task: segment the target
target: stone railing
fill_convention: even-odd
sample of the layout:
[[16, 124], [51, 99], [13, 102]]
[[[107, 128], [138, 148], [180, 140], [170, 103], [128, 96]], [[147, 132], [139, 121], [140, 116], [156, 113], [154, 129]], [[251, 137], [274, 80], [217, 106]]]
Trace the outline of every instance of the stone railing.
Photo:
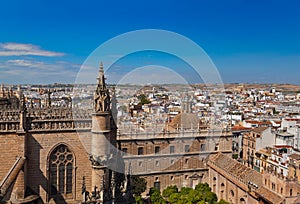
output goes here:
[[33, 131], [33, 130], [38, 131], [62, 130], [66, 130], [85, 129], [91, 129], [92, 125], [92, 124], [91, 120], [87, 119], [83, 120], [37, 120], [33, 121], [28, 124], [28, 130]]
[[17, 132], [15, 131], [19, 130], [19, 121], [0, 121], [0, 132]]
[[20, 110], [16, 109], [12, 109], [14, 110], [0, 110], [0, 121], [19, 121], [20, 115]]
[[86, 129], [91, 129], [92, 126], [91, 121], [91, 110], [81, 110], [73, 109], [69, 107], [49, 107], [47, 108], [39, 108], [29, 109], [27, 112], [27, 126], [28, 130], [34, 131], [38, 131], [63, 130]]
[[74, 109], [66, 107], [61, 108], [59, 107], [51, 107], [47, 108], [40, 108], [28, 109], [27, 112], [27, 117], [30, 118], [32, 119], [30, 120], [57, 120], [76, 119], [90, 119], [91, 117], [92, 110], [86, 110]]
[[17, 131], [19, 128], [20, 115], [20, 111], [18, 109], [15, 109], [11, 110], [1, 110], [0, 113], [0, 132], [6, 132]]
[[24, 126], [25, 130], [32, 131], [47, 131], [68, 130], [87, 129], [85, 130], [91, 129], [92, 125], [91, 116], [92, 110], [73, 110], [72, 108], [64, 107], [61, 108], [57, 107], [51, 107], [47, 108], [29, 108], [26, 110], [24, 110], [24, 119], [21, 119], [22, 115], [22, 110], [0, 110], [0, 132], [17, 132], [20, 128], [20, 121], [24, 120]]
[[201, 130], [199, 131], [183, 131], [173, 132], [161, 131], [155, 132], [155, 131], [140, 133], [142, 132], [126, 132], [118, 131], [118, 139], [123, 140], [135, 140], [133, 139], [140, 140], [145, 140], [153, 138], [157, 139], [172, 138], [176, 139], [185, 138], [199, 138], [204, 137], [202, 138], [209, 137], [217, 137], [232, 136], [232, 132], [228, 131], [223, 131], [215, 130], [217, 131], [211, 130]]

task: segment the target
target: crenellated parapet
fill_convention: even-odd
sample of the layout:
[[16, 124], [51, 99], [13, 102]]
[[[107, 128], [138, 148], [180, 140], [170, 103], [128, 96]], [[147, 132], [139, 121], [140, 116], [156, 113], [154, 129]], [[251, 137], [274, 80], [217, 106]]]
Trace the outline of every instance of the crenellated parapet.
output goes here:
[[87, 110], [76, 110], [71, 108], [65, 107], [48, 107], [44, 108], [29, 109], [27, 113], [27, 118], [28, 124], [27, 129], [30, 131], [48, 131], [53, 130], [55, 131], [60, 130], [64, 130], [87, 129], [91, 129], [91, 111]]
[[57, 120], [70, 119], [74, 118], [72, 116], [72, 109], [68, 108], [58, 108], [48, 107], [46, 108], [36, 108], [28, 109], [27, 112], [27, 117], [30, 118], [32, 119], [30, 120]]
[[28, 107], [24, 110], [20, 107], [19, 109], [8, 109], [0, 111], [0, 133], [10, 132], [25, 131], [61, 131], [68, 130], [66, 131], [79, 130], [90, 130], [92, 127], [92, 119], [91, 110], [73, 109], [69, 107], [43, 107], [45, 108], [36, 107], [32, 108]]
[[0, 132], [7, 132], [15, 131], [19, 130], [20, 116], [20, 110], [1, 110], [0, 113]]
[[11, 109], [13, 110], [1, 110], [0, 113], [0, 120], [1, 122], [10, 121], [19, 121], [20, 117], [20, 110], [16, 109]]

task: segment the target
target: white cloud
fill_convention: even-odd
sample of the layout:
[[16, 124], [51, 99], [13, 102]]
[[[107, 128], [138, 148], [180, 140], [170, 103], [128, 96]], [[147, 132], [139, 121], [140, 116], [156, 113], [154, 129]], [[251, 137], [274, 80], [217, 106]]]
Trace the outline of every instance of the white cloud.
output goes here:
[[40, 67], [46, 65], [43, 62], [35, 61], [20, 59], [16, 59], [18, 60], [9, 60], [5, 62], [9, 65], [21, 66], [26, 67]]
[[53, 83], [57, 82], [64, 83], [73, 83], [75, 79], [77, 73], [81, 65], [64, 61], [46, 62], [34, 60], [24, 59], [10, 59], [12, 60], [7, 60], [2, 63], [0, 61], [0, 82], [9, 83], [13, 83], [17, 84], [22, 83], [27, 83], [31, 84], [38, 83]]
[[30, 68], [32, 71], [32, 69], [36, 69], [42, 71], [52, 71], [57, 72], [61, 70], [68, 69], [74, 70], [78, 70], [80, 66], [79, 64], [73, 64], [68, 62], [62, 61], [60, 61], [52, 63], [47, 63], [40, 61], [34, 60], [20, 59], [16, 59], [14, 60], [8, 60], [5, 62], [5, 66], [8, 68], [12, 69], [16, 68], [16, 67], [25, 69]]
[[55, 52], [51, 51], [43, 50], [38, 46], [30, 44], [14, 43], [0, 43], [0, 56], [23, 56], [27, 55], [36, 56], [43, 56], [48, 57], [63, 56], [64, 54], [65, 53]]

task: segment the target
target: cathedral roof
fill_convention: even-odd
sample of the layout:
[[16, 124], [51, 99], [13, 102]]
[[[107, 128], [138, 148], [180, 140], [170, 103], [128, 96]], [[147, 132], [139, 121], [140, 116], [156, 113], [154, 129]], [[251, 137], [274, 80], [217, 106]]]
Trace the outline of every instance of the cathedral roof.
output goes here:
[[258, 172], [250, 168], [249, 168], [235, 160], [221, 153], [217, 153], [219, 154], [212, 155], [210, 156], [209, 161], [224, 171], [231, 176], [248, 185], [249, 183], [253, 185], [256, 185], [256, 189], [254, 191], [258, 196], [270, 202], [275, 204], [279, 204], [283, 202], [284, 199], [279, 195], [271, 191], [263, 186], [263, 175]]
[[281, 204], [283, 202], [283, 198], [264, 187], [262, 186], [258, 188], [255, 192], [261, 197], [265, 199], [274, 204]]
[[214, 163], [217, 166], [226, 172], [231, 174], [231, 176], [232, 176], [244, 183], [248, 185], [249, 182], [256, 184], [259, 188], [262, 184], [262, 175], [256, 171], [247, 167], [246, 166], [231, 158], [221, 153], [217, 153], [219, 154], [213, 155], [210, 157], [210, 161]]

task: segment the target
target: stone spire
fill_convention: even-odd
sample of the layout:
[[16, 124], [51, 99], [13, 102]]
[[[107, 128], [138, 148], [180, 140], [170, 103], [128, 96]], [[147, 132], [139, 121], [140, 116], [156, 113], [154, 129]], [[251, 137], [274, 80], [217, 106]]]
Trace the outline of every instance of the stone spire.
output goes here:
[[110, 111], [110, 98], [109, 91], [106, 87], [105, 79], [104, 74], [103, 66], [102, 61], [100, 64], [99, 75], [97, 79], [98, 81], [97, 87], [96, 91], [94, 95], [95, 111], [96, 112], [105, 112]]
[[17, 90], [17, 95], [19, 99], [20, 101], [21, 99], [21, 95], [23, 94], [21, 89], [21, 85], [18, 85]]
[[112, 200], [111, 193], [111, 187], [112, 171], [107, 167], [111, 166], [113, 161], [112, 158], [114, 158], [112, 147], [111, 147], [114, 143], [116, 135], [116, 129], [112, 129], [111, 124], [111, 110], [110, 103], [111, 103], [109, 91], [106, 86], [104, 72], [103, 68], [103, 64], [101, 62], [97, 81], [97, 86], [94, 95], [94, 111], [92, 114], [92, 119], [91, 152], [90, 159], [92, 166], [92, 185], [95, 188], [102, 189], [99, 195], [96, 199], [97, 203], [105, 203]]
[[13, 94], [12, 86], [9, 86], [8, 95], [10, 98], [11, 96], [12, 98]]
[[45, 106], [47, 107], [51, 107], [51, 90], [49, 89], [47, 89], [47, 93], [46, 91], [47, 97], [45, 99]]
[[104, 90], [106, 83], [105, 85], [105, 80], [103, 67], [103, 63], [101, 62], [100, 61], [99, 71], [99, 75], [97, 79], [98, 79], [98, 87], [100, 85]]
[[27, 129], [26, 120], [26, 114], [27, 110], [26, 106], [25, 97], [21, 89], [21, 87], [19, 91], [20, 96], [19, 101], [20, 113], [20, 117], [19, 130], [17, 131], [22, 132], [23, 132]]
[[187, 93], [183, 98], [182, 101], [182, 112], [185, 113], [191, 113], [192, 111], [192, 97], [191, 99]]
[[4, 85], [2, 82], [0, 90], [0, 97], [5, 97], [5, 94]]

